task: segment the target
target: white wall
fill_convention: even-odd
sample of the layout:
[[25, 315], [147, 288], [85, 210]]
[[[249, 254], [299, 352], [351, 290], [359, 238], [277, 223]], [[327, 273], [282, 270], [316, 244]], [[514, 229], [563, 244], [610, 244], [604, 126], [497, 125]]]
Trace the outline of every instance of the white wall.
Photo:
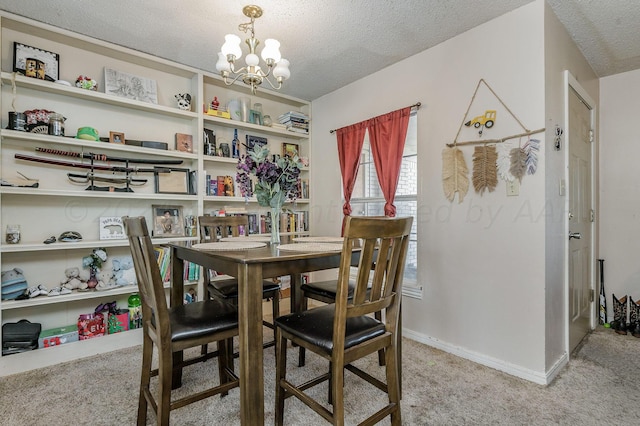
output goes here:
[[[419, 266], [418, 279], [424, 289], [422, 300], [405, 298], [403, 306], [406, 335], [516, 375], [541, 382], [545, 373], [545, 165], [542, 159], [537, 174], [524, 177], [518, 197], [507, 197], [504, 182], [500, 182], [495, 192], [478, 195], [471, 190], [462, 203], [450, 203], [443, 195], [441, 177], [441, 152], [447, 142], [453, 142], [479, 79], [484, 78], [524, 125], [530, 129], [545, 127], [543, 28], [544, 2], [537, 1], [336, 91], [313, 102], [313, 182], [323, 182], [313, 188], [313, 229], [320, 234], [338, 235], [341, 221], [341, 186], [335, 136], [328, 131], [422, 101], [418, 117], [419, 189], [418, 193], [419, 222], [418, 240]], [[518, 133], [518, 128], [503, 110], [488, 137]], [[469, 115], [500, 104], [484, 90]], [[474, 146], [461, 147], [470, 168]], [[545, 156], [544, 137], [536, 135], [544, 141], [540, 156]], [[465, 137], [476, 136], [465, 129]]]
[[[546, 275], [545, 282], [546, 314], [545, 318], [546, 338], [546, 371], [552, 369], [554, 365], [567, 351], [567, 339], [564, 326], [568, 318], [565, 290], [566, 283], [565, 256], [567, 251], [568, 219], [565, 196], [561, 196], [559, 188], [561, 178], [566, 182], [567, 146], [566, 139], [562, 140], [563, 145], [561, 151], [555, 151], [552, 147], [556, 125], [565, 130], [564, 113], [565, 103], [564, 96], [565, 90], [564, 71], [568, 70], [595, 102], [597, 106], [599, 96], [598, 87], [598, 79], [550, 7], [545, 5], [545, 55], [546, 139], [549, 143], [545, 154], [546, 172], [546, 242], [545, 253]], [[597, 231], [593, 240], [596, 248], [598, 243]], [[593, 159], [594, 164], [598, 164], [597, 154]], [[596, 113], [596, 128], [597, 124], [598, 107]]]
[[640, 182], [635, 174], [640, 156], [640, 143], [638, 135], [638, 118], [640, 114], [640, 70], [628, 72], [600, 79], [600, 103], [601, 107], [600, 122], [600, 207], [599, 211], [600, 223], [600, 257], [605, 260], [604, 265], [609, 321], [613, 320], [612, 303], [612, 293], [620, 298], [627, 294], [635, 301], [640, 300], [640, 239], [636, 236], [640, 235]]

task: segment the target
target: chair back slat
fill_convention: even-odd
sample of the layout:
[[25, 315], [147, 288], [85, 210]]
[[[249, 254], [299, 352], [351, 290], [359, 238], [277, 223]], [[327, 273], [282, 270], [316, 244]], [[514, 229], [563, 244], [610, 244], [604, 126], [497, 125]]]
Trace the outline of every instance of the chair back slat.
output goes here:
[[[343, 246], [336, 300], [336, 312], [334, 324], [334, 339], [343, 332], [338, 325], [349, 317], [365, 315], [387, 309], [387, 326], [396, 328], [398, 309], [390, 309], [395, 305], [399, 305], [402, 280], [413, 218], [357, 217], [348, 217], [345, 226], [345, 240]], [[350, 262], [357, 239], [360, 243], [361, 249], [353, 298], [349, 301], [348, 292]]]
[[241, 235], [248, 236], [248, 217], [244, 215], [240, 216], [223, 216], [225, 217], [209, 216], [199, 216], [198, 220], [200, 231], [200, 242], [217, 242], [218, 231], [223, 239], [230, 236], [237, 237]]
[[166, 330], [170, 329], [165, 291], [153, 246], [144, 217], [130, 217], [124, 216], [122, 219], [129, 242], [141, 300], [143, 313], [143, 320], [149, 327], [153, 327], [150, 318], [155, 317], [156, 329]]
[[[213, 243], [218, 242], [218, 232], [222, 239], [230, 236], [237, 237], [241, 235], [248, 236], [248, 217], [244, 215], [240, 216], [227, 216], [221, 217], [204, 215], [198, 217], [198, 223], [200, 234], [200, 243], [211, 242]], [[202, 273], [205, 288], [209, 285], [211, 281], [208, 269]]]

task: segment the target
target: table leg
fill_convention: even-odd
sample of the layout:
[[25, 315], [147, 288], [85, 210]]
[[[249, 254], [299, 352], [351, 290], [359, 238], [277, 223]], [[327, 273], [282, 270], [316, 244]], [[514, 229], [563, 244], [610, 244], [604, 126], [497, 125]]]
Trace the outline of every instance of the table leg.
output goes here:
[[[177, 306], [182, 304], [184, 283], [183, 279], [184, 263], [183, 259], [179, 258], [176, 253], [176, 249], [172, 247], [171, 260], [172, 269], [170, 293], [170, 306]], [[176, 389], [181, 387], [182, 372], [182, 368], [176, 368], [174, 367], [172, 377], [172, 389]], [[183, 351], [173, 352], [172, 358], [174, 366], [181, 364], [183, 360]]]
[[264, 425], [264, 388], [263, 365], [262, 282], [262, 267], [258, 264], [239, 264], [238, 269], [238, 298], [239, 320], [239, 365], [241, 425]]
[[291, 274], [290, 289], [291, 287], [290, 300], [290, 313], [305, 311], [307, 307], [305, 305], [306, 300], [303, 297], [301, 288], [302, 282], [302, 274]]

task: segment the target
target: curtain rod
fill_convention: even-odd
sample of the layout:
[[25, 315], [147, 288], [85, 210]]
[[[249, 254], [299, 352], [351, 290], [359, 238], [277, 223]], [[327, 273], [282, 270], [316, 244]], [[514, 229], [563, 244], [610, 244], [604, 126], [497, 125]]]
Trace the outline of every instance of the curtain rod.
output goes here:
[[[410, 108], [415, 108], [416, 110], [420, 108], [421, 104], [421, 102], [418, 102], [410, 106]], [[328, 132], [333, 133], [335, 132], [339, 129], [333, 129]]]

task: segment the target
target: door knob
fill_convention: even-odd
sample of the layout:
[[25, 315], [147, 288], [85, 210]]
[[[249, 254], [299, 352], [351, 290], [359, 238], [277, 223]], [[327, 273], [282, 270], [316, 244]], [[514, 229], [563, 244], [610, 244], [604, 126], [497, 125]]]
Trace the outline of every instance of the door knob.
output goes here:
[[570, 232], [569, 235], [569, 239], [581, 239], [581, 233], [577, 232]]

